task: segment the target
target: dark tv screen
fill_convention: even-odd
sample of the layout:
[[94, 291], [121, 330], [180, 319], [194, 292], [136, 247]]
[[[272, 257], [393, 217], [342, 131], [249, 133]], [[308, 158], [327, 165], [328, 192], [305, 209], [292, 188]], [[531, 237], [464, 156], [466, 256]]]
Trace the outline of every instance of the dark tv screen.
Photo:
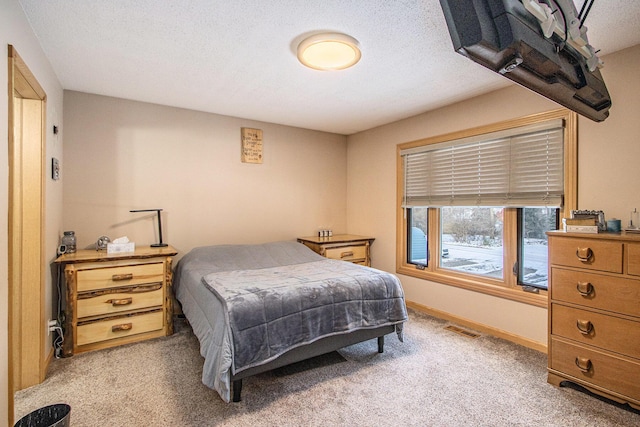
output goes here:
[[[520, 0], [440, 0], [455, 51], [499, 74], [594, 121], [602, 121], [608, 118], [611, 100], [599, 68], [590, 66], [582, 55], [558, 37], [545, 37], [538, 19], [528, 11]], [[565, 2], [573, 11], [560, 11], [562, 16], [568, 16], [564, 12], [576, 12], [573, 1]]]

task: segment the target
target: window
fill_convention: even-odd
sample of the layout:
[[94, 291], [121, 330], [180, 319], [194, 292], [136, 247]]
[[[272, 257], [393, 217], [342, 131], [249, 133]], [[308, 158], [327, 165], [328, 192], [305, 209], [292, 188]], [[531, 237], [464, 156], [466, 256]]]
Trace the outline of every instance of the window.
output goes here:
[[503, 230], [502, 220], [503, 208], [473, 207], [442, 207], [441, 212], [441, 231], [440, 238], [442, 243], [443, 251], [447, 256], [441, 258], [441, 268], [460, 272], [501, 279], [504, 277], [503, 270]]
[[427, 258], [428, 260], [428, 242], [427, 238], [428, 228], [427, 208], [415, 207], [408, 212], [410, 216], [409, 222], [410, 230], [407, 234], [408, 245], [407, 250], [409, 262], [416, 265], [420, 265], [424, 266], [428, 265]]
[[523, 285], [541, 289], [548, 289], [547, 235], [546, 237], [546, 231], [554, 230], [559, 228], [559, 214], [560, 210], [556, 208], [523, 208], [520, 213], [520, 232], [518, 241], [520, 246], [518, 277], [519, 283]]
[[397, 269], [400, 273], [539, 305], [546, 305], [547, 271], [547, 242], [545, 232], [557, 228], [563, 213], [575, 208], [576, 203], [577, 119], [575, 113], [560, 110], [511, 121], [398, 145], [398, 229]]

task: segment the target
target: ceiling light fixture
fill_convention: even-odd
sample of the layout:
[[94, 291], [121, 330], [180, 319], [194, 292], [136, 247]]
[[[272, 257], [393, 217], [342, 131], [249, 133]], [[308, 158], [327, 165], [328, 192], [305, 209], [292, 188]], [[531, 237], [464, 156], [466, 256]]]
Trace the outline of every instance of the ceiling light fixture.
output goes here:
[[361, 59], [361, 54], [358, 41], [352, 37], [345, 34], [337, 33], [323, 33], [321, 34], [316, 34], [305, 39], [298, 45], [297, 56], [300, 62], [308, 67], [319, 70], [340, 70], [348, 68], [356, 64]]

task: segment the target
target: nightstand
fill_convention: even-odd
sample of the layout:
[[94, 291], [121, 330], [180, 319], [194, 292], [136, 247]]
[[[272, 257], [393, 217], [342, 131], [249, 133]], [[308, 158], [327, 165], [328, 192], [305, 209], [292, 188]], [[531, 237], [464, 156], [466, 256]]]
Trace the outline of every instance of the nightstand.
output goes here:
[[170, 246], [160, 248], [138, 247], [134, 252], [128, 253], [108, 254], [104, 251], [88, 250], [79, 250], [74, 253], [61, 255], [55, 262], [64, 265], [66, 288], [66, 304], [63, 352], [64, 356], [70, 356], [76, 353], [121, 345], [173, 334], [172, 311], [172, 258], [178, 252]]
[[371, 237], [360, 236], [356, 235], [343, 234], [341, 235], [334, 235], [330, 237], [318, 237], [314, 236], [297, 238], [297, 241], [304, 244], [315, 252], [327, 258], [341, 260], [367, 266], [371, 266], [370, 247], [375, 239]]

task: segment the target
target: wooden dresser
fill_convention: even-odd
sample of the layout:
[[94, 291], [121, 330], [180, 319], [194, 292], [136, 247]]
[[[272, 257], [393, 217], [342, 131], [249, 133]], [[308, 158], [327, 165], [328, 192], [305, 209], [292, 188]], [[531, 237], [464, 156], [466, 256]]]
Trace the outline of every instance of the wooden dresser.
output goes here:
[[640, 409], [640, 235], [627, 233], [578, 234], [579, 233], [549, 232], [549, 267], [550, 275], [548, 373], [548, 382], [558, 386], [563, 381], [571, 381], [608, 398]]
[[178, 253], [171, 247], [152, 248], [148, 247], [139, 247], [134, 252], [108, 255], [105, 251], [87, 250], [80, 250], [75, 253], [61, 255], [55, 262], [64, 265], [66, 288], [66, 305], [64, 327], [65, 334], [63, 348], [63, 356], [70, 356], [75, 353], [127, 344], [173, 333], [171, 286], [172, 280], [171, 259]]
[[327, 258], [347, 261], [358, 264], [367, 266], [371, 266], [370, 247], [375, 239], [370, 237], [361, 236], [355, 235], [343, 234], [341, 235], [334, 235], [331, 237], [317, 237], [315, 236], [298, 238], [297, 241], [305, 245], [319, 254]]

